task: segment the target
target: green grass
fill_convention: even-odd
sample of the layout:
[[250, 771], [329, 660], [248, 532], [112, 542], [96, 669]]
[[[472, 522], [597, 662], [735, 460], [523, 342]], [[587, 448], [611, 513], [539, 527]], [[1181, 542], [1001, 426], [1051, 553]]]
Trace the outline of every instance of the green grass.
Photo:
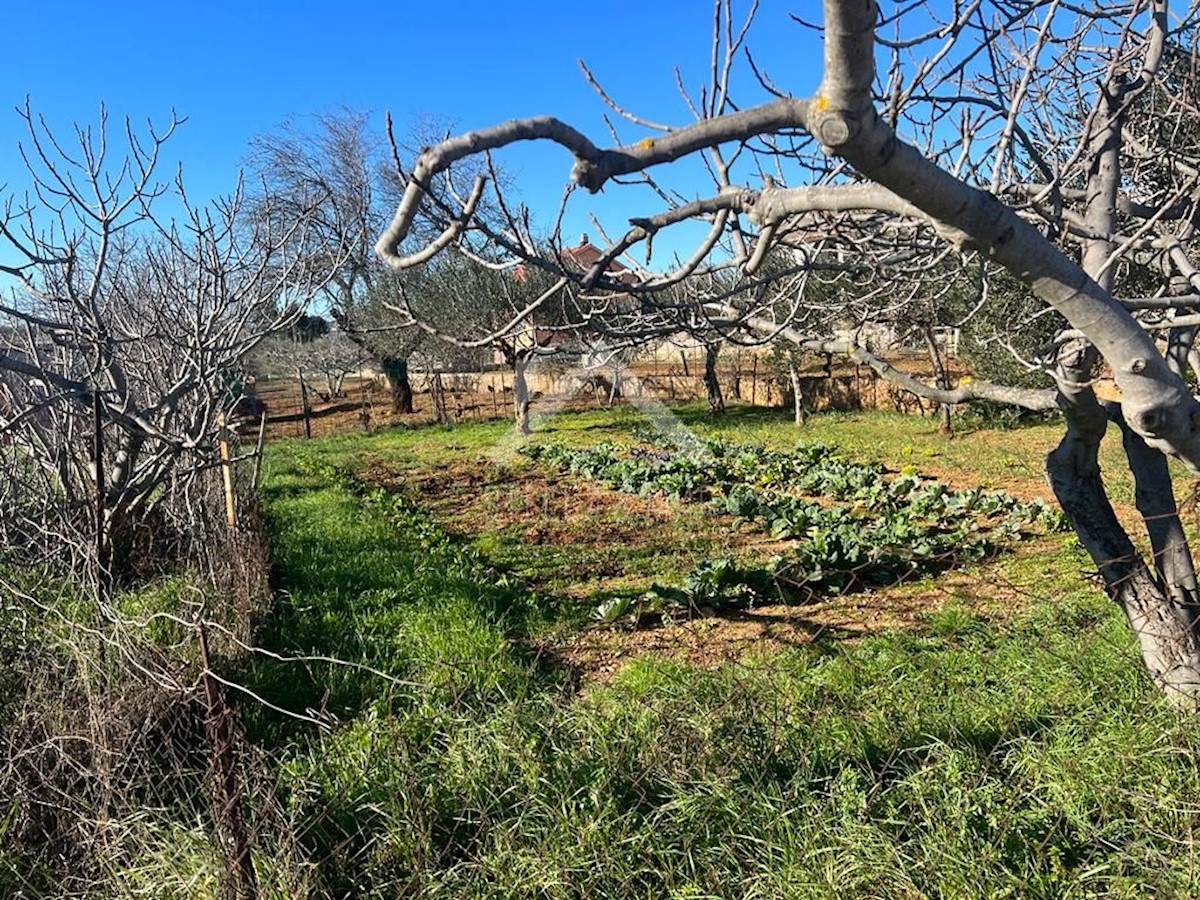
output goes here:
[[[1190, 838], [1200, 824], [1200, 729], [1152, 693], [1120, 614], [1078, 578], [1087, 562], [1066, 538], [1046, 539], [1041, 555], [1003, 559], [989, 573], [1039, 598], [1029, 612], [1001, 619], [983, 618], [961, 603], [928, 614], [924, 627], [845, 642], [823, 641], [706, 670], [654, 654], [626, 663], [608, 683], [581, 689], [533, 648], [558, 617], [551, 598], [527, 592], [493, 568], [495, 547], [447, 537], [418, 505], [369, 494], [328, 467], [359, 473], [380, 462], [408, 472], [484, 457], [504, 428], [488, 425], [273, 446], [264, 496], [282, 592], [264, 640], [279, 651], [336, 656], [384, 670], [401, 682], [322, 663], [261, 664], [255, 686], [281, 706], [326, 709], [339, 720], [326, 734], [264, 720], [254, 738], [278, 759], [278, 800], [313, 868], [313, 896], [566, 897], [1190, 897], [1200, 893], [1200, 856]], [[866, 459], [925, 458], [1000, 473], [1023, 433], [984, 437], [973, 451], [963, 437], [937, 444], [926, 422], [874, 415], [812, 418], [803, 436], [837, 443]], [[539, 438], [583, 444], [626, 437], [636, 418], [625, 410], [558, 417]], [[795, 432], [758, 413], [700, 429], [773, 442], [789, 440]], [[562, 547], [550, 547], [546, 558], [566, 567], [578, 563]]]
[[[460, 558], [453, 545], [430, 545], [414, 530], [415, 518], [396, 520], [397, 511], [352, 492], [321, 468], [322, 455], [295, 443], [275, 457], [264, 495], [279, 589], [274, 613], [260, 640], [269, 650], [290, 656], [335, 658], [351, 665], [313, 661], [303, 664], [260, 663], [241, 676], [273, 705], [292, 710], [318, 709], [339, 719], [355, 716], [370, 707], [387, 710], [394, 704], [445, 702], [480, 704], [520, 689], [526, 679], [530, 656], [508, 637], [524, 629], [532, 608], [529, 597], [517, 587]], [[366, 669], [381, 671], [395, 680], [382, 681]]]

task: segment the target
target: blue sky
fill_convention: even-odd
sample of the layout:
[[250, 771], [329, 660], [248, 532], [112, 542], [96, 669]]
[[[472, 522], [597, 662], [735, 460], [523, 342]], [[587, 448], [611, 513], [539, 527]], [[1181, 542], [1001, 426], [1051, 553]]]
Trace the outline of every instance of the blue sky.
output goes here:
[[[29, 94], [36, 109], [61, 131], [75, 121], [92, 122], [103, 100], [113, 117], [164, 120], [172, 107], [189, 119], [170, 146], [171, 160], [182, 160], [190, 192], [199, 199], [229, 190], [254, 134], [271, 130], [286, 118], [347, 106], [375, 110], [380, 129], [389, 108], [400, 127], [422, 113], [454, 121], [460, 130], [518, 116], [552, 113], [577, 125], [599, 142], [608, 143], [601, 103], [579, 72], [575, 61], [582, 57], [616, 99], [649, 118], [676, 124], [690, 120], [674, 84], [676, 65], [692, 90], [707, 78], [713, 7], [705, 0], [595, 3], [513, 2], [372, 3], [264, 2], [64, 2], [45, 4], [17, 1], [5, 8], [5, 72], [0, 91], [0, 184], [20, 185], [15, 147], [24, 126], [12, 110]], [[790, 8], [814, 15], [816, 0], [764, 1], [748, 44], [776, 82], [801, 95], [812, 90], [819, 78], [820, 46], [787, 18]], [[561, 192], [570, 166], [566, 154], [525, 150], [509, 152], [502, 162], [515, 177], [523, 199], [544, 217]], [[625, 217], [654, 211], [662, 204], [630, 203], [619, 193], [574, 204], [566, 234], [590, 229], [586, 211], [595, 209], [619, 232]], [[746, 79], [740, 95], [757, 102], [762, 94]]]

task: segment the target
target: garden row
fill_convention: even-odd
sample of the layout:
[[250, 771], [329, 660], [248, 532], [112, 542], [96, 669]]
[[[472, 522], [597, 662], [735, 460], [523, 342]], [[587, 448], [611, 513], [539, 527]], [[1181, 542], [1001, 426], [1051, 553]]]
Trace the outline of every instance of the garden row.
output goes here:
[[[890, 474], [880, 465], [855, 462], [823, 443], [801, 443], [788, 451], [718, 440], [694, 440], [683, 447], [665, 450], [644, 442], [623, 450], [607, 443], [581, 450], [548, 443], [527, 447], [525, 455], [560, 471], [587, 477], [615, 490], [644, 495], [658, 494], [685, 502], [707, 502], [717, 511], [760, 527], [776, 538], [796, 541], [795, 547], [771, 560], [766, 570], [744, 571], [727, 559], [710, 563], [693, 573], [691, 593], [658, 588], [643, 600], [643, 607], [701, 601], [708, 606], [759, 600], [800, 600], [899, 582], [964, 562], [979, 561], [1006, 543], [1040, 532], [1062, 530], [1066, 525], [1060, 512], [1038, 499], [1023, 502], [1005, 491], [980, 488], [952, 489], [909, 468]], [[629, 604], [608, 605], [600, 612], [609, 619], [635, 607]]]

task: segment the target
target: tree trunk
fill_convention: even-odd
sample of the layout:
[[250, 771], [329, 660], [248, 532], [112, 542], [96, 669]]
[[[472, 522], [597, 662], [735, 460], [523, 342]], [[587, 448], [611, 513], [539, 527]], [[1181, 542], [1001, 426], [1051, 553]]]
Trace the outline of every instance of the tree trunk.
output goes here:
[[1155, 685], [1180, 706], [1194, 709], [1200, 689], [1200, 651], [1194, 631], [1184, 623], [1158, 581], [1146, 566], [1120, 525], [1103, 488], [1098, 467], [1089, 472], [1079, 464], [1087, 454], [1071, 449], [1066, 440], [1047, 457], [1047, 473], [1056, 497], [1073, 524], [1080, 539], [1101, 571], [1108, 594], [1121, 606], [1137, 638], [1143, 660]]
[[[934, 371], [936, 386], [942, 390], [948, 390], [950, 386], [946, 370], [931, 326], [925, 325], [923, 331], [926, 344]], [[951, 416], [951, 405], [946, 403], [940, 403], [939, 431], [949, 435], [952, 431]]]
[[[95, 596], [97, 622], [101, 623], [109, 617], [110, 586], [113, 574], [113, 543], [110, 532], [111, 524], [107, 501], [104, 461], [103, 405], [99, 390], [93, 390], [93, 459], [95, 490], [95, 555], [96, 559]], [[102, 641], [101, 651], [105, 646]]]
[[[1091, 386], [1098, 352], [1086, 339], [1064, 343], [1058, 354], [1059, 399], [1068, 427], [1062, 442], [1047, 458], [1047, 470], [1054, 493], [1102, 575], [1107, 592], [1123, 609], [1137, 638], [1141, 654], [1153, 683], [1178, 705], [1196, 710], [1200, 696], [1200, 647], [1196, 632], [1196, 579], [1190, 552], [1182, 533], [1165, 458], [1130, 429], [1123, 414], [1113, 405], [1124, 435], [1124, 448], [1135, 479], [1136, 503], [1146, 522], [1155, 558], [1157, 577], [1146, 565], [1114, 513], [1101, 481], [1098, 459], [1099, 444], [1108, 423], [1109, 411], [1100, 405]], [[1116, 232], [1118, 191], [1121, 180], [1120, 143], [1123, 97], [1120, 85], [1108, 85], [1100, 96], [1096, 130], [1088, 137], [1090, 158], [1085, 223], [1097, 237], [1084, 242], [1083, 269], [1106, 291], [1112, 291], [1114, 266], [1106, 265], [1113, 251], [1113, 241], [1105, 236]], [[1168, 364], [1181, 368], [1182, 346]]]
[[530, 418], [530, 396], [525, 375], [528, 359], [522, 356], [517, 356], [514, 361], [514, 381], [513, 390], [515, 421], [514, 430], [517, 434], [526, 435], [531, 433]]
[[804, 409], [800, 376], [798, 371], [794, 363], [789, 363], [789, 374], [793, 396], [794, 412], [794, 421], [797, 426], [802, 426], [805, 422], [806, 418], [806, 414]]
[[621, 381], [622, 377], [622, 371], [620, 363], [618, 362], [613, 364], [613, 376], [610, 387], [607, 405], [610, 409], [615, 401], [615, 400], [622, 397]]
[[389, 357], [381, 360], [381, 365], [388, 380], [392, 393], [393, 412], [403, 414], [410, 414], [414, 413], [413, 398], [413, 393], [408, 373], [408, 358]]
[[1174, 373], [1186, 381], [1189, 362], [1195, 352], [1195, 342], [1197, 335], [1197, 326], [1192, 326], [1171, 328], [1168, 334], [1168, 348], [1166, 356], [1169, 366]]
[[[1161, 580], [1152, 574], [1130, 540], [1108, 500], [1100, 474], [1098, 451], [1109, 417], [1096, 398], [1090, 383], [1097, 356], [1095, 348], [1084, 340], [1066, 343], [1059, 351], [1060, 399], [1068, 427], [1061, 444], [1046, 457], [1046, 473], [1055, 495], [1102, 575], [1107, 593], [1123, 609], [1138, 641], [1142, 657], [1154, 684], [1180, 706], [1195, 708], [1200, 691], [1200, 647], [1192, 624], [1195, 614], [1195, 578], [1189, 557], [1185, 564], [1176, 555], [1187, 552], [1186, 543], [1168, 522], [1150, 529], [1161, 573], [1169, 569]], [[1174, 503], [1165, 466], [1140, 456], [1137, 446], [1127, 443], [1131, 464], [1140, 469], [1138, 503], [1145, 516], [1159, 516], [1168, 503], [1174, 516]], [[1170, 592], [1164, 585], [1177, 582]], [[1169, 485], [1164, 494], [1162, 479]]]
[[722, 391], [717, 373], [717, 364], [720, 348], [719, 344], [714, 343], [706, 346], [704, 382], [711, 413], [715, 415], [723, 414], [725, 407]]
[[1135, 481], [1135, 504], [1143, 520], [1151, 541], [1154, 567], [1158, 580], [1175, 614], [1189, 630], [1194, 632], [1200, 617], [1200, 590], [1189, 544], [1180, 519], [1166, 457], [1146, 444], [1143, 438], [1131, 429], [1121, 413], [1119, 404], [1110, 404], [1110, 414], [1121, 428], [1123, 444]]
[[232, 712], [227, 705], [219, 681], [212, 671], [205, 627], [202, 621], [198, 628], [206, 711], [204, 722], [209, 744], [211, 774], [213, 782], [212, 810], [218, 845], [226, 858], [225, 880], [228, 893], [240, 900], [258, 900], [259, 888], [253, 858], [253, 846], [250, 831], [242, 809], [244, 793], [237, 771], [236, 728]]
[[311, 426], [311, 409], [306, 381], [302, 369], [297, 366], [296, 372], [300, 390], [303, 425], [306, 439], [311, 439], [312, 435]]

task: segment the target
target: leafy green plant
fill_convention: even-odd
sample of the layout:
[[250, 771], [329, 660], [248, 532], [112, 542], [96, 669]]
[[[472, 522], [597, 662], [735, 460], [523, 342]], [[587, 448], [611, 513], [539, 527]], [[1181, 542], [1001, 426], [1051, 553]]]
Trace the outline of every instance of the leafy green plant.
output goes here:
[[[897, 582], [964, 561], [978, 561], [996, 550], [1002, 542], [1020, 538], [1026, 529], [1062, 530], [1065, 518], [1039, 500], [1023, 502], [1002, 491], [973, 488], [954, 490], [907, 467], [901, 475], [890, 477], [879, 464], [856, 463], [826, 444], [810, 442], [785, 451], [716, 439], [679, 452], [639, 444], [622, 456], [608, 443], [584, 450], [545, 444], [525, 451], [534, 459], [595, 480], [613, 489], [643, 495], [657, 493], [682, 501], [709, 500], [717, 510], [759, 525], [774, 537], [798, 542], [777, 564], [776, 581], [800, 597]], [[695, 584], [659, 590], [657, 597], [683, 607], [692, 602]], [[605, 607], [604, 617], [619, 617], [614, 608]]]
[[612, 598], [598, 605], [593, 618], [610, 623], [632, 614], [637, 620], [649, 615], [666, 617], [693, 613], [710, 614], [714, 612], [744, 608], [775, 593], [775, 577], [770, 569], [740, 567], [731, 557], [702, 561], [677, 585], [654, 584], [650, 590], [641, 596]]

